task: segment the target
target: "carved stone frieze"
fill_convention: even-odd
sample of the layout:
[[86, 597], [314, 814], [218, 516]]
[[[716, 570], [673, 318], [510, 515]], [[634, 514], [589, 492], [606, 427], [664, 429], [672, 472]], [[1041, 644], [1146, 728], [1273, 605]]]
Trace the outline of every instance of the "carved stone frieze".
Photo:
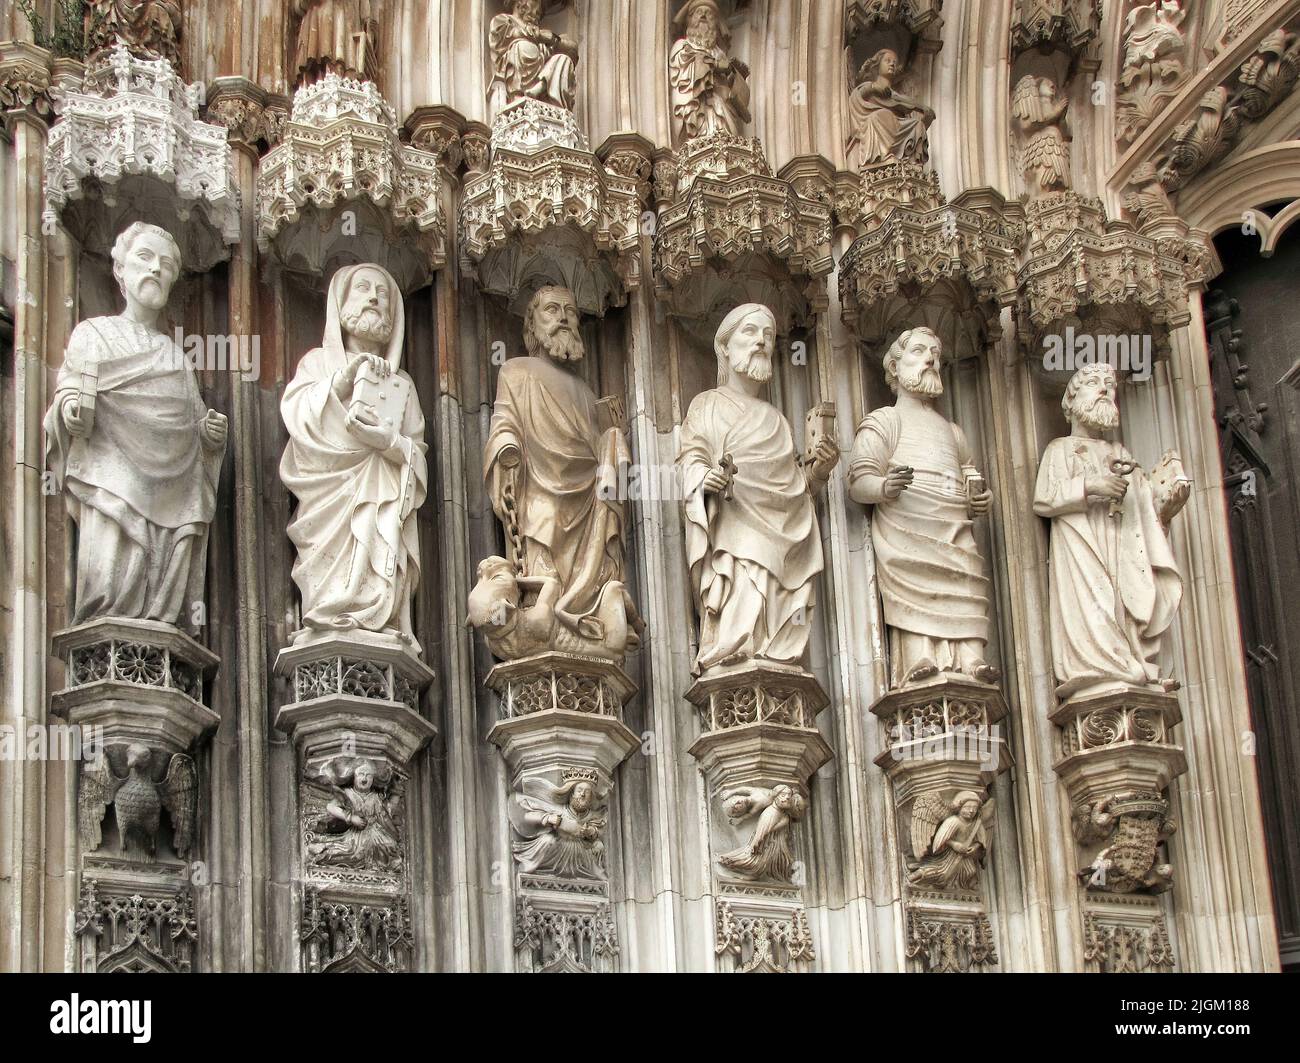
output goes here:
[[1102, 0], [1014, 0], [1011, 17], [1011, 47], [1013, 56], [1033, 48], [1065, 51], [1074, 59], [1099, 35], [1102, 17]]
[[1018, 313], [1026, 336], [1038, 335], [1066, 317], [1083, 315], [1102, 306], [1136, 316], [1138, 326], [1176, 328], [1188, 321], [1187, 291], [1203, 280], [1209, 265], [1206, 245], [1196, 234], [1155, 238], [1137, 233], [1130, 223], [1107, 218], [1101, 201], [1071, 192], [1057, 192], [1031, 201], [1026, 207], [1029, 233], [1027, 251], [1020, 268]]
[[[164, 223], [179, 241], [187, 268], [202, 271], [228, 255], [227, 246], [239, 238], [239, 205], [225, 126], [199, 120], [200, 84], [185, 85], [167, 59], [136, 59], [120, 41], [87, 71], [80, 88], [63, 93], [59, 118], [51, 128], [46, 150], [43, 218], [48, 225], [60, 220], [85, 245], [108, 248], [120, 214]], [[86, 203], [86, 192], [93, 186], [98, 204]]]
[[1088, 970], [1097, 973], [1136, 974], [1172, 971], [1176, 963], [1163, 911], [1148, 899], [1132, 898], [1088, 899], [1083, 918], [1083, 957]]
[[805, 910], [801, 907], [783, 907], [756, 897], [723, 897], [715, 901], [715, 950], [719, 957], [727, 957], [729, 969], [737, 973], [789, 973], [817, 957]]
[[[780, 332], [787, 331], [790, 323], [825, 305], [825, 278], [832, 268], [830, 208], [825, 200], [806, 198], [785, 177], [773, 175], [760, 142], [721, 132], [685, 142], [673, 162], [678, 187], [672, 203], [661, 211], [654, 230], [654, 266], [657, 295], [668, 303], [672, 312], [686, 318], [708, 319], [720, 316], [716, 311], [737, 302], [761, 302], [774, 309]], [[801, 187], [811, 190], [807, 178]]]
[[305, 773], [299, 790], [304, 874], [315, 884], [370, 888], [395, 893], [405, 893], [406, 871], [404, 824], [405, 775], [384, 761], [340, 755]]
[[466, 181], [460, 220], [464, 266], [486, 290], [516, 298], [530, 292], [539, 275], [571, 289], [582, 311], [596, 313], [625, 301], [627, 291], [640, 283], [640, 217], [639, 178], [627, 177], [606, 166], [589, 149], [570, 111], [526, 98], [511, 104], [498, 113], [492, 127], [490, 160], [485, 172], [475, 173]]
[[856, 228], [860, 234], [839, 261], [839, 288], [843, 319], [864, 341], [883, 342], [895, 316], [891, 307], [900, 300], [910, 303], [925, 299], [930, 291], [948, 282], [967, 286], [991, 327], [1001, 307], [1014, 303], [1016, 264], [1022, 229], [1017, 220], [1018, 208], [1008, 211], [998, 195], [987, 190], [968, 190], [949, 204], [940, 193], [936, 175], [912, 163], [890, 162], [870, 167], [862, 174], [856, 208]]
[[303, 889], [302, 915], [299, 925], [299, 941], [302, 952], [302, 970], [313, 973], [394, 973], [411, 970], [414, 948], [407, 898], [403, 895], [384, 900], [334, 889], [324, 889], [309, 885]]
[[906, 906], [906, 954], [909, 959], [916, 960], [924, 971], [936, 973], [966, 973], [974, 969], [993, 968], [998, 962], [996, 944], [988, 917], [981, 907], [923, 899], [909, 901]]
[[134, 880], [103, 881], [83, 875], [73, 931], [79, 943], [83, 973], [187, 973], [193, 969], [198, 932], [191, 891], [183, 881], [151, 889]]
[[[272, 252], [288, 268], [323, 274], [345, 247], [349, 261], [374, 261], [388, 269], [406, 292], [426, 281], [430, 271], [445, 263], [446, 220], [441, 203], [442, 179], [436, 154], [400, 143], [395, 113], [373, 83], [351, 80], [332, 73], [295, 91], [290, 118], [281, 131], [279, 143], [262, 159], [257, 178], [257, 236], [259, 248]], [[344, 226], [343, 209], [366, 205], [365, 217]], [[327, 216], [332, 224], [325, 226], [311, 216]]]

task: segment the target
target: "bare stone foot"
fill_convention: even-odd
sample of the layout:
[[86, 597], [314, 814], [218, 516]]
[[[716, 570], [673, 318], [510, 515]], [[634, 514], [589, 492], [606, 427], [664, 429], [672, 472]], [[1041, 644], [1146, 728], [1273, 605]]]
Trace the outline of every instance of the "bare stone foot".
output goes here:
[[905, 685], [936, 675], [939, 670], [936, 663], [931, 658], [923, 658], [913, 666], [903, 681]]

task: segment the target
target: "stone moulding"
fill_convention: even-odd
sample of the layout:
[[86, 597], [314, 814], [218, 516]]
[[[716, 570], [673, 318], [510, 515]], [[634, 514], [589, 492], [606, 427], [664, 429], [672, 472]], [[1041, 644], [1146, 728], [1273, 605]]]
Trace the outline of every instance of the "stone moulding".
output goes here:
[[[442, 178], [436, 153], [401, 144], [395, 112], [373, 84], [329, 74], [295, 92], [290, 115], [280, 132], [280, 142], [264, 156], [258, 172], [256, 202], [258, 247], [264, 252], [273, 251], [287, 266], [322, 269], [333, 246], [315, 247], [306, 231], [320, 228], [305, 218], [306, 210], [336, 213], [348, 204], [366, 202], [379, 222], [379, 246], [402, 245], [377, 259], [394, 273], [405, 291], [418, 286], [446, 262], [446, 221], [441, 202]], [[336, 239], [356, 242], [359, 236], [342, 233]]]
[[1155, 238], [1138, 233], [1129, 222], [1108, 219], [1100, 200], [1062, 191], [1032, 201], [1026, 206], [1029, 235], [1028, 248], [1020, 269], [1018, 311], [1025, 335], [1039, 335], [1067, 317], [1076, 316], [1092, 308], [1105, 307], [1134, 313], [1145, 323], [1172, 331], [1189, 321], [1187, 291], [1204, 281], [1208, 267], [1208, 250], [1200, 234]]
[[760, 141], [718, 133], [685, 142], [675, 158], [677, 190], [672, 203], [661, 211], [654, 230], [654, 271], [657, 296], [670, 304], [674, 313], [688, 317], [706, 317], [721, 294], [718, 287], [731, 271], [748, 272], [747, 260], [757, 256], [785, 270], [789, 277], [773, 300], [780, 324], [825, 305], [825, 279], [834, 266], [831, 250], [831, 211], [827, 203], [801, 195], [789, 179], [772, 174]]
[[[176, 235], [195, 256], [186, 255], [187, 264], [202, 270], [229, 254], [226, 246], [239, 240], [239, 200], [225, 126], [199, 120], [200, 85], [185, 85], [167, 59], [138, 59], [120, 42], [87, 70], [81, 87], [61, 93], [58, 119], [51, 128], [46, 148], [43, 221], [51, 225], [62, 218], [80, 240], [88, 226], [86, 220], [66, 217], [70, 201], [81, 200], [92, 184], [106, 208], [136, 205], [147, 218], [159, 209], [157, 188], [140, 187], [137, 178], [155, 178], [168, 193], [160, 198], [170, 210], [159, 218], [184, 230]], [[210, 232], [196, 233], [192, 215], [196, 212]]]
[[589, 150], [570, 113], [534, 100], [521, 100], [502, 109], [494, 119], [488, 168], [466, 179], [460, 218], [462, 265], [486, 291], [517, 298], [540, 273], [571, 288], [582, 311], [602, 314], [608, 305], [622, 305], [628, 290], [640, 284], [640, 216], [639, 179], [614, 171]]
[[967, 282], [992, 329], [1002, 308], [1014, 304], [1021, 228], [1006, 217], [1004, 200], [990, 189], [971, 189], [947, 204], [939, 192], [936, 175], [910, 162], [890, 162], [871, 167], [862, 175], [859, 195], [853, 208], [858, 236], [840, 260], [839, 285], [843, 321], [864, 340], [883, 340], [884, 322], [882, 311], [895, 298], [918, 298], [946, 280]]
[[75, 726], [103, 729], [104, 744], [138, 742], [176, 753], [187, 752], [196, 742], [216, 728], [220, 715], [203, 703], [203, 677], [217, 668], [220, 658], [172, 625], [156, 621], [102, 618], [54, 634], [53, 653], [68, 662], [67, 686], [52, 695], [52, 712]]
[[561, 652], [549, 652], [498, 664], [488, 673], [487, 686], [499, 694], [502, 718], [527, 716], [542, 711], [555, 710], [620, 718], [622, 707], [636, 691], [635, 685], [617, 665], [596, 658]]

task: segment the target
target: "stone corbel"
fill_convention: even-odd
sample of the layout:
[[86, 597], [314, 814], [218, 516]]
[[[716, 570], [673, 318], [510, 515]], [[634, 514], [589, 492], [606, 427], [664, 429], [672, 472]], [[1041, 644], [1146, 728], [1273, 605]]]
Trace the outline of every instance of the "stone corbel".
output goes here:
[[718, 957], [724, 969], [740, 972], [793, 970], [816, 955], [803, 904], [802, 886], [809, 880], [804, 863], [795, 859], [795, 829], [808, 810], [810, 781], [819, 768], [834, 757], [831, 749], [816, 727], [816, 717], [829, 700], [814, 676], [798, 668], [757, 660], [736, 666], [710, 669], [685, 694], [700, 714], [701, 734], [688, 750], [700, 763], [709, 794]]
[[870, 707], [886, 728], [886, 747], [875, 760], [891, 783], [906, 866], [907, 956], [926, 971], [965, 972], [999, 963], [989, 919], [983, 867], [991, 839], [993, 804], [989, 791], [994, 780], [1013, 765], [1008, 743], [1000, 731], [1008, 709], [998, 687], [953, 675], [945, 675], [888, 692]]
[[286, 98], [268, 93], [259, 86], [245, 78], [232, 76], [214, 78], [207, 90], [206, 118], [210, 121], [226, 127], [230, 141], [258, 154], [276, 143], [287, 106]]
[[465, 160], [462, 138], [468, 124], [463, 116], [452, 108], [445, 105], [419, 107], [414, 110], [403, 125], [411, 146], [434, 155], [444, 176], [450, 178], [456, 176]]
[[52, 57], [47, 50], [23, 41], [0, 42], [0, 109], [4, 115], [6, 125], [16, 117], [24, 116], [31, 120], [48, 123], [53, 120], [57, 92], [52, 75]]

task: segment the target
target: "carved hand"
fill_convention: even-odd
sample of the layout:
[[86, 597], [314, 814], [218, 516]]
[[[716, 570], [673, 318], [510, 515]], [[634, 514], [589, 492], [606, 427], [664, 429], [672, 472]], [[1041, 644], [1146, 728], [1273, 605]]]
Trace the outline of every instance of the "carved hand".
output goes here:
[[214, 410], [209, 410], [206, 416], [200, 423], [200, 431], [203, 441], [213, 449], [219, 449], [225, 445], [228, 433], [228, 418], [223, 414]]
[[1087, 477], [1085, 481], [1085, 491], [1088, 496], [1111, 500], [1121, 500], [1125, 495], [1128, 488], [1128, 480], [1117, 474], [1111, 473], [1106, 475]]
[[366, 403], [354, 402], [349, 409], [345, 422], [346, 429], [355, 439], [377, 450], [386, 451], [396, 442], [396, 433], [394, 429], [382, 426], [373, 407]]
[[991, 507], [992, 497], [992, 491], [986, 490], [980, 493], [971, 495], [969, 502], [969, 506], [972, 513], [976, 515], [982, 515], [988, 513]]
[[75, 437], [88, 437], [91, 431], [91, 418], [82, 415], [79, 401], [74, 395], [64, 401], [61, 409], [63, 422], [69, 433]]
[[1190, 496], [1192, 484], [1188, 481], [1181, 481], [1176, 483], [1162, 508], [1160, 516], [1163, 523], [1168, 524], [1184, 507]]
[[369, 366], [381, 379], [391, 374], [391, 367], [383, 357], [375, 354], [362, 354], [352, 359], [341, 373], [335, 379], [334, 392], [340, 401], [346, 403], [350, 399], [357, 375], [364, 367]]
[[882, 483], [882, 494], [887, 499], [897, 499], [901, 494], [912, 482], [914, 474], [912, 467], [891, 465]]
[[724, 489], [729, 481], [729, 475], [719, 467], [708, 471], [701, 484], [701, 491], [705, 494], [714, 494]]
[[837, 443], [829, 437], [824, 437], [818, 441], [813, 453], [813, 460], [811, 468], [811, 475], [816, 479], [824, 481], [829, 479], [830, 475], [838, 463], [841, 452]]

